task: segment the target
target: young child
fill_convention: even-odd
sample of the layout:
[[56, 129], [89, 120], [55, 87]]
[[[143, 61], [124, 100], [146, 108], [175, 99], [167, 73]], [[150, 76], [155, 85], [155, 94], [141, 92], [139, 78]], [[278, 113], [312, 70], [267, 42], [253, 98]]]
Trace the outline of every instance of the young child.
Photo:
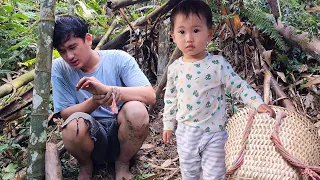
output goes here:
[[260, 96], [243, 80], [235, 73], [229, 63], [221, 56], [212, 55], [206, 52], [206, 45], [211, 40], [213, 35], [212, 22], [212, 13], [210, 7], [204, 2], [200, 0], [186, 0], [177, 5], [173, 10], [171, 14], [171, 35], [178, 48], [183, 52], [183, 56], [171, 64], [168, 69], [168, 78], [164, 100], [165, 104], [163, 122], [164, 126], [163, 139], [165, 143], [170, 143], [170, 138], [174, 129], [175, 120], [178, 122], [176, 133], [177, 145], [182, 176], [182, 180], [198, 180], [202, 171], [204, 180], [225, 179], [225, 155], [224, 146], [227, 139], [227, 134], [225, 130], [226, 116], [225, 89], [229, 90], [232, 94], [242, 99], [244, 103], [254, 108], [259, 112], [268, 112], [273, 118], [276, 114], [268, 105], [264, 104]]

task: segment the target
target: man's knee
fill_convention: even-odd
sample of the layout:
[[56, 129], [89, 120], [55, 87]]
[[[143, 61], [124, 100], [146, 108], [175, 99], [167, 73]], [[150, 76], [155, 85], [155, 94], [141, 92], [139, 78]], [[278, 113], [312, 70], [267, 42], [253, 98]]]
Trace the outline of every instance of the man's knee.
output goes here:
[[[131, 122], [132, 125], [135, 126], [141, 127], [141, 125], [148, 125], [149, 123], [149, 115], [147, 110], [144, 104], [138, 101], [132, 101], [125, 103], [125, 104], [121, 110], [119, 115], [121, 114], [122, 117], [119, 117], [124, 119], [127, 121]], [[120, 121], [122, 121], [121, 119]]]
[[[118, 116], [118, 122], [120, 126], [124, 125], [127, 126], [126, 131], [131, 131], [129, 132], [124, 132], [135, 136], [137, 139], [141, 139], [145, 138], [148, 134], [149, 124], [149, 117], [148, 112], [144, 104], [140, 102], [136, 101], [130, 101], [125, 104], [121, 110]], [[120, 130], [122, 129], [121, 127]]]
[[83, 118], [76, 118], [72, 120], [62, 129], [62, 136], [64, 143], [68, 143], [77, 144], [82, 142], [84, 138], [85, 138], [90, 135], [88, 133], [89, 127], [88, 125]]

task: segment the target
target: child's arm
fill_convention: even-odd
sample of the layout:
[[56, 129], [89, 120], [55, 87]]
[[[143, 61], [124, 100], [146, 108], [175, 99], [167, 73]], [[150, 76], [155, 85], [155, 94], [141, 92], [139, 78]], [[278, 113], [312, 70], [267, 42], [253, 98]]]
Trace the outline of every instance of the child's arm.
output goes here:
[[258, 112], [262, 113], [266, 112], [270, 114], [270, 116], [274, 117], [275, 113], [269, 106], [264, 103], [260, 95], [244, 80], [236, 73], [233, 70], [230, 64], [223, 58], [220, 69], [221, 71], [220, 77], [221, 81], [225, 84], [226, 88], [234, 95], [238, 98], [241, 97], [243, 103], [248, 105], [253, 108], [255, 108]]
[[175, 75], [174, 71], [171, 65], [170, 67], [169, 65], [167, 79], [166, 89], [164, 97], [164, 104], [165, 102], [163, 117], [163, 122], [164, 130], [163, 139], [165, 143], [169, 143], [172, 132], [173, 131], [176, 119], [177, 107], [177, 101], [176, 96], [177, 98], [177, 92], [174, 81]]

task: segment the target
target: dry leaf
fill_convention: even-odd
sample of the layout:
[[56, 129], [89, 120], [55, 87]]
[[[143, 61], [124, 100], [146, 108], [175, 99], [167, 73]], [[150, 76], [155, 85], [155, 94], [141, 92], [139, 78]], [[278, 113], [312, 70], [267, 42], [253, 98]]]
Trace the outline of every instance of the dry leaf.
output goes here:
[[265, 57], [265, 62], [269, 65], [267, 66], [271, 66], [271, 58], [272, 50], [267, 50], [269, 51], [264, 51], [263, 54], [264, 59]]
[[308, 82], [305, 86], [305, 87], [309, 88], [313, 85], [318, 84], [320, 83], [320, 77], [316, 78]]
[[143, 144], [141, 148], [139, 149], [152, 149], [156, 147], [152, 144]]
[[167, 159], [161, 166], [161, 167], [165, 168], [171, 165], [172, 164], [172, 160], [171, 159]]
[[300, 66], [298, 70], [300, 73], [305, 72], [308, 70], [308, 66], [305, 64], [304, 64]]
[[287, 82], [286, 79], [286, 78], [283, 72], [277, 72], [277, 75], [281, 78], [283, 82]]
[[314, 99], [313, 94], [312, 96], [309, 92], [306, 97], [306, 99], [304, 103], [306, 107], [307, 108], [312, 107], [310, 108], [314, 109], [314, 102], [313, 104]]

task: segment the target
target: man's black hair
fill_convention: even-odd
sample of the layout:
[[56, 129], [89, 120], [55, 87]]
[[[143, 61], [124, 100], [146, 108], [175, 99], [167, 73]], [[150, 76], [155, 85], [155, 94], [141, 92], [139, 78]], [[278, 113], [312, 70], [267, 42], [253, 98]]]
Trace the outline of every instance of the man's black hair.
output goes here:
[[88, 27], [84, 20], [76, 16], [66, 15], [61, 15], [56, 17], [55, 22], [54, 32], [53, 41], [53, 45], [56, 49], [67, 41], [72, 37], [76, 37], [85, 40], [85, 37], [88, 32]]
[[201, 18], [205, 18], [208, 28], [212, 28], [212, 12], [210, 8], [206, 3], [201, 0], [184, 0], [181, 2], [172, 10], [170, 18], [171, 24], [171, 30], [173, 30], [174, 26], [174, 20], [177, 14], [182, 14], [186, 16], [188, 18], [189, 15], [192, 14], [196, 14], [201, 20]]

